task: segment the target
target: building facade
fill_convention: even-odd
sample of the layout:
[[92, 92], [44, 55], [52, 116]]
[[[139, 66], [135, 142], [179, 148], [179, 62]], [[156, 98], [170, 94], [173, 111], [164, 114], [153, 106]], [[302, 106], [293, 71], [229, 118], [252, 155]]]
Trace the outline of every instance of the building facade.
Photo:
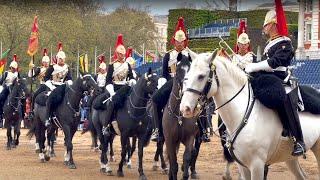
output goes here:
[[152, 18], [155, 26], [155, 31], [156, 31], [155, 35], [155, 39], [156, 53], [157, 53], [161, 56], [163, 56], [164, 55], [166, 51], [167, 35], [168, 22], [168, 18], [166, 15], [163, 15], [159, 16], [155, 16]]
[[300, 0], [299, 3], [299, 9], [298, 32], [298, 44], [296, 52], [296, 58], [299, 59], [320, 59], [320, 28], [319, 19], [320, 1], [318, 0]]

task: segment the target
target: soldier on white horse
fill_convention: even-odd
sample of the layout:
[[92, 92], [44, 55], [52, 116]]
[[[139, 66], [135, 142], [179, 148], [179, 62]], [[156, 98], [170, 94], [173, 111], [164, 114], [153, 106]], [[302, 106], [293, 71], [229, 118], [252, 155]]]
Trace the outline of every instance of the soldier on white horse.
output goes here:
[[[316, 157], [318, 164], [318, 169], [320, 172], [320, 105], [312, 103], [314, 101], [319, 102], [320, 98], [319, 93], [314, 89], [312, 97], [303, 96], [304, 104], [306, 108], [304, 112], [297, 113], [298, 106], [297, 101], [292, 94], [286, 94], [282, 84], [283, 81], [281, 75], [286, 76], [284, 69], [290, 64], [293, 53], [290, 40], [283, 36], [279, 36], [269, 42], [266, 48], [265, 54], [266, 60], [255, 64], [249, 64], [244, 71], [249, 72], [259, 72], [253, 75], [253, 80], [249, 81], [249, 77], [239, 68], [222, 57], [216, 56], [216, 53], [208, 54], [192, 55], [194, 60], [185, 81], [184, 92], [180, 107], [184, 117], [191, 117], [195, 115], [199, 99], [205, 96], [214, 98], [218, 111], [227, 127], [227, 130], [230, 135], [227, 139], [230, 152], [238, 163], [241, 174], [245, 179], [263, 179], [264, 175], [264, 166], [279, 162], [285, 161], [289, 168], [298, 179], [306, 179], [305, 175], [298, 163], [297, 156], [302, 154], [307, 150], [311, 149]], [[276, 14], [273, 10], [267, 13], [264, 30], [270, 35], [280, 30], [276, 26], [280, 21], [276, 19]], [[283, 136], [283, 126], [289, 130], [289, 136], [296, 136], [291, 140]], [[304, 94], [305, 89], [301, 87], [301, 94]], [[204, 91], [209, 85], [208, 92]], [[293, 146], [295, 151], [290, 151]], [[301, 122], [297, 122], [300, 116]], [[287, 105], [287, 100], [291, 101]], [[317, 111], [312, 111], [312, 109], [317, 109]], [[302, 132], [305, 134], [302, 138]], [[278, 6], [279, 1], [276, 1]]]

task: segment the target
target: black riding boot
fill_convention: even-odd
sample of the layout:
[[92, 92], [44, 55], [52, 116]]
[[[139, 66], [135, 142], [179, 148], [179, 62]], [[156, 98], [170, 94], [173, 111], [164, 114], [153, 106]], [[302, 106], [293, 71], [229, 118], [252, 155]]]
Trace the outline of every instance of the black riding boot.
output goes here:
[[51, 121], [53, 117], [53, 112], [52, 103], [50, 99], [48, 98], [47, 102], [46, 103], [46, 115], [45, 126], [48, 127], [51, 125]]
[[282, 118], [286, 119], [287, 123], [287, 127], [292, 138], [294, 142], [294, 148], [292, 154], [294, 156], [299, 156], [304, 154], [305, 152], [305, 145], [302, 132], [299, 118], [298, 113], [298, 109], [297, 104], [298, 100], [297, 91], [299, 89], [295, 88], [297, 89], [292, 90], [287, 96], [286, 100], [283, 105], [283, 111], [280, 116]]
[[152, 102], [152, 109], [151, 107], [152, 111], [152, 116], [154, 127], [151, 137], [151, 140], [157, 142], [159, 139], [159, 123], [160, 125], [159, 118], [159, 111], [158, 106], [153, 100]]
[[1, 112], [0, 117], [0, 128], [3, 128], [3, 117]]
[[112, 117], [114, 110], [114, 102], [111, 100], [109, 100], [105, 103], [107, 103], [106, 116], [106, 120], [104, 125], [103, 123], [103, 128], [102, 130], [104, 135], [109, 136], [111, 135], [111, 127]]

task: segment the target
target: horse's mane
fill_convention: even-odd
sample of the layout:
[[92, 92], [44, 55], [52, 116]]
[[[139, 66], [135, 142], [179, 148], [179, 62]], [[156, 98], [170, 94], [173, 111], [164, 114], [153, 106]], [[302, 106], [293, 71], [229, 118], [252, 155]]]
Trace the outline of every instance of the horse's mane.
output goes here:
[[248, 82], [248, 77], [244, 71], [234, 64], [228, 59], [222, 56], [216, 56], [214, 63], [216, 66], [220, 63], [224, 66], [227, 71], [229, 75], [231, 75], [234, 80], [238, 83], [242, 85]]

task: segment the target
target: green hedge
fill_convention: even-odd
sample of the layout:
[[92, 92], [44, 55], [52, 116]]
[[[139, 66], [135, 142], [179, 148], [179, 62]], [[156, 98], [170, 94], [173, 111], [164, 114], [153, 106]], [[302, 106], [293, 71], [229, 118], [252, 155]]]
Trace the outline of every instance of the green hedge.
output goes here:
[[[219, 10], [219, 11], [200, 10], [192, 9], [169, 9], [168, 24], [168, 30], [167, 28], [168, 37], [167, 50], [174, 48], [170, 43], [171, 38], [174, 32], [177, 21], [180, 16], [184, 17], [185, 21], [186, 28], [197, 28], [201, 27], [206, 24], [213, 22], [215, 20], [222, 19], [243, 18], [247, 18], [247, 23], [248, 29], [262, 29], [262, 27], [267, 10], [259, 10], [247, 11], [235, 12]], [[189, 47], [198, 52], [203, 52], [210, 51], [214, 48], [219, 46], [219, 38], [208, 38], [204, 39], [194, 39], [189, 41]], [[298, 13], [294, 12], [286, 12], [287, 21], [290, 34], [292, 34], [298, 30], [297, 24], [298, 18]], [[231, 31], [231, 36], [225, 41], [233, 48], [236, 41], [236, 29]], [[258, 45], [262, 46], [261, 43]]]

